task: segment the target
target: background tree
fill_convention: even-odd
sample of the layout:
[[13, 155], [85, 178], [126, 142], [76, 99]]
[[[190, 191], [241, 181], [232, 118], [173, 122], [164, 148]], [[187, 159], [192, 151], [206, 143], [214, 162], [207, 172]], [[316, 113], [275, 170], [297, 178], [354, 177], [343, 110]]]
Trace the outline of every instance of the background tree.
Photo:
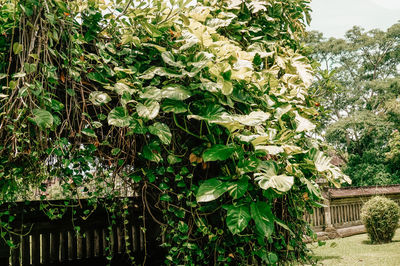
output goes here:
[[311, 55], [318, 64], [318, 79], [314, 86], [313, 95], [319, 99], [321, 106], [321, 113], [319, 131], [325, 135], [327, 141], [337, 150], [339, 155], [346, 161], [345, 172], [352, 178], [354, 186], [400, 183], [399, 169], [393, 166], [393, 162], [384, 154], [390, 151], [388, 141], [393, 131], [399, 128], [399, 122], [397, 112], [397, 104], [400, 93], [399, 73], [400, 57], [400, 24], [395, 24], [386, 31], [373, 30], [367, 32], [356, 26], [347, 32], [344, 39], [324, 39], [321, 33], [315, 32], [308, 33], [307, 42], [312, 50]]

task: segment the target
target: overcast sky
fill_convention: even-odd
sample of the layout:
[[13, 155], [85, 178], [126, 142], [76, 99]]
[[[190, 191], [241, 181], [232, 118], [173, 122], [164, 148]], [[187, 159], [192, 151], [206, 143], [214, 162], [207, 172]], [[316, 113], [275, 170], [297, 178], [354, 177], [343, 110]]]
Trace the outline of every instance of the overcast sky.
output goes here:
[[311, 26], [307, 29], [316, 30], [323, 32], [325, 37], [343, 37], [345, 32], [355, 25], [361, 26], [367, 30], [378, 28], [385, 30], [392, 25], [396, 23], [400, 20], [400, 0], [312, 0], [311, 7], [313, 9]]

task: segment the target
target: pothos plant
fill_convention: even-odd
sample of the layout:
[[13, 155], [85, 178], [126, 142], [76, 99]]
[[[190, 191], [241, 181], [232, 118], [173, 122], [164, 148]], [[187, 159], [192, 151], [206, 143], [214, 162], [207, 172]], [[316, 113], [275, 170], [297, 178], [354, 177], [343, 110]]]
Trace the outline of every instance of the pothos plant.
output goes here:
[[309, 136], [315, 126], [312, 121], [318, 114], [307, 91], [313, 77], [308, 60], [302, 55], [299, 40], [309, 19], [309, 0], [278, 0], [169, 1], [123, 1], [0, 0], [0, 140], [0, 180], [3, 202], [33, 197], [28, 192], [37, 187], [46, 192], [46, 180], [57, 179], [68, 203], [85, 196], [94, 204], [101, 204], [104, 197], [113, 201], [112, 210], [122, 215], [124, 206], [118, 203], [122, 194], [141, 196], [144, 209], [162, 226], [166, 264], [272, 264], [307, 259], [303, 235], [312, 233], [302, 216], [322, 198], [316, 180], [323, 177], [335, 185], [348, 180], [323, 153], [317, 141]]

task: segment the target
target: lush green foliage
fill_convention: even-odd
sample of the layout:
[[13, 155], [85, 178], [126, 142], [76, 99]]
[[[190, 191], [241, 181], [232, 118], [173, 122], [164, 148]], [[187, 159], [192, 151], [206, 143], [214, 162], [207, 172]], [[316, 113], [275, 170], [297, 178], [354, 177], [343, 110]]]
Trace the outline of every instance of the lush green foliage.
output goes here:
[[291, 0], [251, 1], [199, 1], [195, 7], [188, 7], [181, 1], [139, 1], [81, 1], [37, 0], [4, 1], [1, 8], [0, 63], [0, 140], [0, 168], [2, 200], [29, 199], [32, 188], [39, 187], [46, 193], [46, 180], [58, 178], [67, 206], [82, 197], [90, 198], [94, 206], [102, 203], [102, 197], [114, 201], [109, 211], [124, 215], [124, 203], [120, 204], [118, 196], [129, 194], [141, 196], [146, 213], [143, 217], [143, 231], [146, 238], [146, 219], [155, 219], [163, 229], [163, 247], [167, 249], [166, 264], [229, 264], [244, 265], [306, 259], [306, 247], [302, 240], [304, 234], [311, 233], [302, 216], [321, 198], [316, 178], [325, 178], [336, 185], [347, 179], [307, 134], [316, 126], [311, 122], [317, 112], [307, 90], [312, 80], [312, 69], [307, 60], [300, 52], [299, 40], [309, 15], [308, 1]]
[[367, 201], [363, 206], [361, 212], [361, 217], [372, 243], [386, 243], [391, 241], [393, 237], [398, 226], [400, 215], [400, 208], [397, 203], [391, 200], [384, 197], [378, 196]]
[[321, 33], [311, 32], [308, 37], [307, 41], [312, 50], [311, 55], [319, 65], [318, 69], [317, 82], [313, 85], [312, 93], [319, 101], [321, 114], [319, 118], [320, 124], [318, 130], [324, 134], [325, 138], [334, 148], [341, 159], [346, 163], [344, 171], [351, 177], [355, 186], [392, 184], [400, 182], [400, 169], [392, 150], [392, 146], [388, 145], [388, 139], [395, 136], [394, 131], [399, 129], [400, 125], [399, 107], [400, 87], [399, 74], [400, 56], [400, 24], [395, 24], [386, 31], [374, 30], [366, 32], [356, 26], [347, 32], [345, 39], [324, 39]]

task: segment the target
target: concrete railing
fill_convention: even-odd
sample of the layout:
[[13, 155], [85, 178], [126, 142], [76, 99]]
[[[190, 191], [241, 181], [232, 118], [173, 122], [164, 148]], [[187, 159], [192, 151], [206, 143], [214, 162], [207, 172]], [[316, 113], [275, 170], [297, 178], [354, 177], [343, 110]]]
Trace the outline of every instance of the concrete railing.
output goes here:
[[360, 187], [356, 188], [325, 188], [323, 194], [325, 199], [324, 203], [325, 207], [318, 208], [314, 208], [312, 213], [306, 215], [305, 219], [310, 222], [311, 226], [318, 235], [323, 235], [329, 238], [344, 236], [365, 232], [361, 220], [361, 209], [364, 203], [374, 196], [381, 195], [393, 200], [400, 204], [400, 185], [393, 185], [389, 186]]

